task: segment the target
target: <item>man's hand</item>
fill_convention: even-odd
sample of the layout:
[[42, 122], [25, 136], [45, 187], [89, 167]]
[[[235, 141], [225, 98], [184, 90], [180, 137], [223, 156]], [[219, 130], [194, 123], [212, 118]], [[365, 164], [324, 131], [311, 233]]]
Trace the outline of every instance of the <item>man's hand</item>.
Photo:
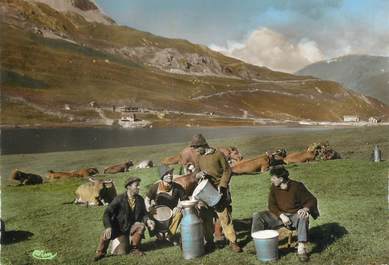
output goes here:
[[218, 189], [220, 194], [222, 195], [221, 200], [223, 199], [224, 200], [228, 199], [227, 198], [227, 188], [219, 186]]
[[297, 213], [297, 214], [300, 219], [304, 219], [309, 217], [309, 209], [305, 207], [303, 208], [298, 210]]
[[147, 228], [148, 227], [152, 232], [155, 228], [155, 222], [153, 220], [149, 219], [146, 221]]
[[156, 208], [154, 205], [149, 207], [149, 212], [150, 216], [152, 216], [156, 214]]
[[201, 171], [197, 173], [196, 176], [197, 181], [199, 181], [205, 178], [207, 174], [207, 172], [205, 171]]
[[104, 232], [104, 239], [107, 240], [111, 238], [112, 230], [112, 228], [110, 227], [108, 228], [106, 228]]
[[291, 221], [289, 217], [284, 214], [280, 214], [280, 216], [279, 216], [284, 225], [287, 227], [291, 225]]

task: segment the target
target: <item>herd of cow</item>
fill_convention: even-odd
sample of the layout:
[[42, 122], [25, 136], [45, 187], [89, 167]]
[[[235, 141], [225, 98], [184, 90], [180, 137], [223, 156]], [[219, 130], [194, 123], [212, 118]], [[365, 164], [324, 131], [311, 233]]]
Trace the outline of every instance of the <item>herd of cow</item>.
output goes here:
[[[265, 172], [272, 166], [280, 164], [302, 163], [320, 159], [325, 160], [340, 159], [340, 154], [330, 148], [328, 142], [323, 144], [311, 144], [305, 151], [289, 153], [284, 149], [280, 149], [275, 152], [270, 152], [245, 160], [239, 150], [235, 147], [219, 148], [226, 158], [231, 167], [232, 175], [250, 174], [258, 172]], [[62, 172], [48, 171], [47, 181], [52, 182], [52, 181], [75, 178], [88, 178], [88, 182], [83, 184], [78, 187], [75, 193], [76, 197], [74, 202], [77, 203], [91, 205], [103, 205], [111, 202], [117, 194], [113, 180], [99, 180], [92, 177], [99, 173], [98, 168], [83, 168], [76, 171], [66, 172]], [[194, 170], [199, 155], [195, 149], [191, 147], [185, 147], [179, 154], [162, 159], [160, 164], [170, 165], [179, 164], [181, 167], [180, 175], [174, 176], [174, 181], [182, 186], [189, 196], [197, 185], [197, 181]], [[41, 176], [31, 173], [26, 173], [16, 169], [12, 172], [11, 179], [15, 181], [19, 181], [21, 185], [29, 185], [42, 184], [44, 181]], [[121, 164], [114, 165], [104, 168], [104, 174], [113, 174], [121, 172], [127, 172], [134, 165], [132, 161], [128, 161]], [[153, 167], [153, 162], [150, 160], [144, 160], [138, 164], [135, 168], [148, 168]]]

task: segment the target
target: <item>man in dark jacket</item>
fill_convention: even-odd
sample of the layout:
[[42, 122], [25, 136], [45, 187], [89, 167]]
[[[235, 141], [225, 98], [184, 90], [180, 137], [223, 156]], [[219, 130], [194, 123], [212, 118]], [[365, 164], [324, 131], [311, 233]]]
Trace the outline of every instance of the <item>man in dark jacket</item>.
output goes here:
[[[162, 164], [158, 169], [160, 180], [152, 185], [149, 190], [145, 198], [146, 210], [152, 214], [156, 206], [165, 206], [169, 207], [172, 211], [173, 216], [172, 217], [169, 224], [167, 239], [173, 243], [174, 245], [178, 244], [176, 236], [177, 230], [182, 218], [181, 207], [179, 203], [184, 200], [188, 199], [182, 186], [174, 182], [173, 181], [173, 168], [170, 168]], [[158, 239], [163, 239], [165, 233], [158, 233], [162, 231], [156, 231]]]
[[[144, 200], [139, 194], [140, 177], [130, 177], [125, 183], [125, 187], [127, 191], [115, 197], [113, 201], [109, 205], [105, 211], [103, 217], [103, 221], [105, 229], [101, 234], [98, 248], [96, 252], [95, 260], [98, 260], [104, 257], [108, 248], [110, 241], [119, 238], [124, 240], [123, 246], [128, 246], [128, 240], [131, 238], [132, 253], [136, 255], [145, 255], [140, 249], [140, 245], [145, 229], [145, 224], [152, 230], [154, 226], [154, 222], [148, 218]], [[114, 254], [127, 254], [127, 249], [122, 247]]]
[[269, 211], [258, 212], [253, 215], [252, 229], [252, 233], [260, 230], [271, 229], [276, 229], [284, 226], [288, 228], [297, 229], [298, 245], [297, 253], [301, 261], [308, 261], [308, 255], [305, 247], [308, 237], [309, 215], [310, 215], [315, 219], [319, 216], [319, 212], [317, 208], [317, 200], [307, 189], [303, 183], [289, 179], [289, 172], [281, 165], [270, 168], [270, 172], [272, 185], [271, 186], [268, 201], [268, 207]]
[[191, 147], [195, 148], [199, 153], [199, 157], [197, 162], [196, 169], [198, 172], [197, 176], [206, 178], [218, 189], [222, 196], [218, 204], [214, 207], [209, 207], [207, 212], [203, 210], [202, 218], [204, 223], [205, 240], [207, 241], [206, 246], [207, 251], [214, 248], [213, 237], [213, 227], [212, 218], [215, 212], [219, 220], [226, 238], [229, 240], [230, 248], [233, 252], [242, 252], [241, 248], [237, 243], [236, 233], [232, 224], [231, 207], [231, 198], [229, 190], [229, 185], [232, 173], [229, 164], [226, 160], [225, 156], [219, 151], [209, 146], [203, 135], [198, 134], [193, 136]]

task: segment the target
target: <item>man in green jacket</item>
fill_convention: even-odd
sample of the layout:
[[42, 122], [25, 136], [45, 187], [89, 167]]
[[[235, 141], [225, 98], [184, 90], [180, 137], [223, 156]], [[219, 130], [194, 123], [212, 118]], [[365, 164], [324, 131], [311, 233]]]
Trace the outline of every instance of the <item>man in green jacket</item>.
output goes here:
[[229, 185], [231, 177], [231, 169], [223, 154], [219, 151], [209, 146], [203, 135], [199, 134], [193, 136], [191, 147], [195, 148], [199, 154], [199, 156], [195, 170], [199, 171], [198, 176], [206, 178], [218, 189], [222, 196], [218, 204], [213, 207], [209, 207], [205, 214], [202, 214], [204, 225], [206, 245], [206, 250], [211, 250], [214, 248], [213, 235], [213, 215], [216, 214], [220, 221], [224, 233], [227, 239], [229, 240], [230, 248], [233, 252], [242, 252], [241, 248], [237, 243], [236, 233], [232, 224], [231, 207], [231, 197], [229, 191]]
[[297, 229], [298, 245], [297, 254], [302, 262], [308, 261], [308, 256], [305, 245], [308, 240], [309, 214], [315, 219], [319, 216], [319, 212], [317, 208], [317, 200], [307, 189], [303, 183], [289, 179], [289, 172], [281, 165], [270, 168], [271, 184], [268, 200], [268, 207], [269, 211], [258, 212], [253, 215], [252, 229], [252, 233], [260, 230], [271, 229], [276, 229], [284, 226], [293, 229]]

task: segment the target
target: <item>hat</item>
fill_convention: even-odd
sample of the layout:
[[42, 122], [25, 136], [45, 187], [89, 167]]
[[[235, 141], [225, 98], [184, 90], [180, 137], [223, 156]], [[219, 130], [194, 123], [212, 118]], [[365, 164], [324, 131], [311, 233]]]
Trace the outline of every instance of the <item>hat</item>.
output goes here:
[[125, 183], [124, 187], [127, 188], [127, 186], [131, 185], [133, 182], [139, 182], [142, 180], [138, 177], [132, 176], [130, 177], [129, 177]]
[[202, 134], [197, 134], [192, 137], [191, 145], [189, 146], [193, 147], [208, 146], [208, 142], [207, 144], [206, 140]]
[[158, 169], [159, 175], [161, 180], [162, 180], [164, 176], [168, 173], [172, 173], [174, 169], [175, 168], [169, 168], [169, 167], [165, 165], [161, 165]]
[[270, 171], [270, 175], [272, 176], [283, 177], [284, 179], [288, 179], [289, 174], [288, 170], [285, 169], [284, 166], [280, 165], [275, 166], [271, 167]]

